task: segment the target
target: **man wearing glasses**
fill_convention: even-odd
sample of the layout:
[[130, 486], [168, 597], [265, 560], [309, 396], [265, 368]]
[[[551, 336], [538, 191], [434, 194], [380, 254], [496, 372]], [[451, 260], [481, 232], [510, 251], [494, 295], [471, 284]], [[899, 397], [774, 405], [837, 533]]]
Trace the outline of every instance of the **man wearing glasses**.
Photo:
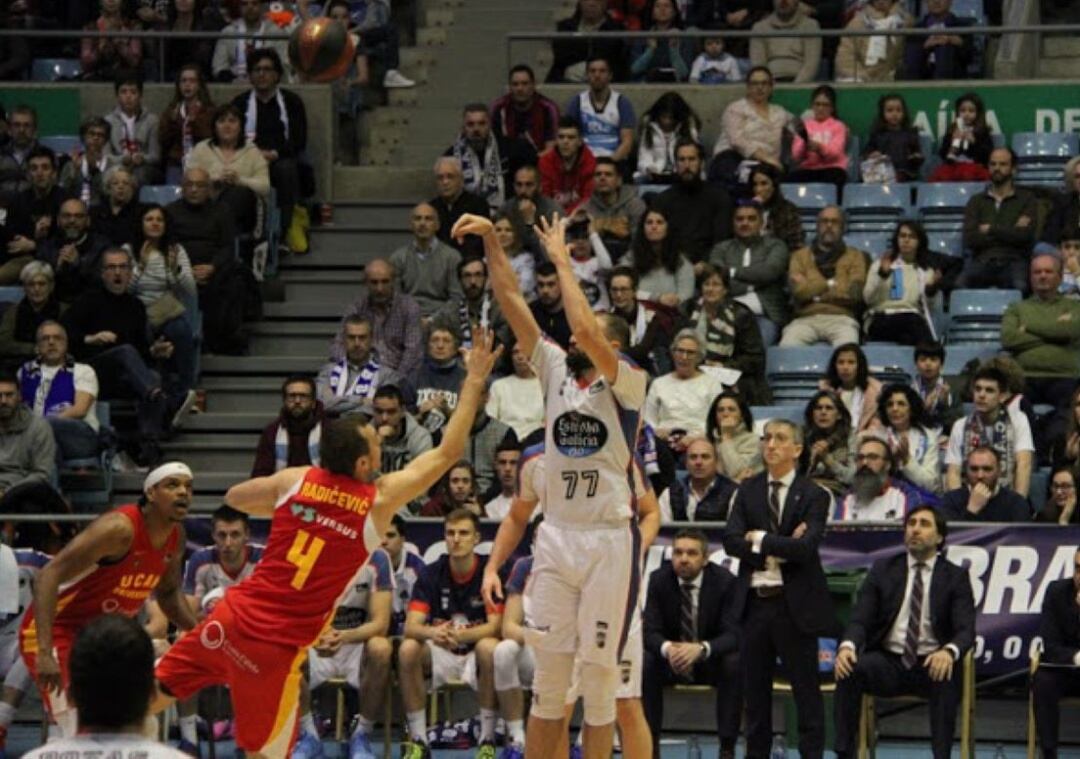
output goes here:
[[920, 501], [918, 493], [904, 480], [894, 477], [895, 463], [891, 449], [887, 442], [877, 437], [869, 436], [862, 439], [858, 446], [855, 459], [856, 469], [850, 489], [836, 504], [832, 517], [833, 521], [901, 521]]
[[990, 446], [975, 447], [969, 454], [965, 463], [966, 484], [959, 488], [946, 492], [943, 498], [942, 510], [951, 520], [969, 522], [1026, 522], [1031, 520], [1032, 514], [1027, 499], [1001, 482], [1001, 467], [998, 453]]

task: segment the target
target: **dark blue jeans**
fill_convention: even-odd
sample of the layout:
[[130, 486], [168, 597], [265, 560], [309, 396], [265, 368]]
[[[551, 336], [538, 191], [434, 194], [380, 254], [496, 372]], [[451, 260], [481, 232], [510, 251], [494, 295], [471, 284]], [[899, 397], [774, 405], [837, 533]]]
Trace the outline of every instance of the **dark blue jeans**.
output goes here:
[[159, 330], [159, 334], [174, 345], [174, 352], [168, 362], [169, 366], [177, 374], [177, 384], [173, 392], [178, 396], [183, 396], [195, 386], [197, 365], [197, 344], [189, 321], [185, 315], [173, 319], [165, 323]]
[[159, 375], [149, 367], [136, 349], [126, 343], [106, 350], [89, 360], [99, 379], [101, 400], [122, 399], [135, 399], [139, 433], [144, 443], [161, 439], [164, 429], [167, 403]]

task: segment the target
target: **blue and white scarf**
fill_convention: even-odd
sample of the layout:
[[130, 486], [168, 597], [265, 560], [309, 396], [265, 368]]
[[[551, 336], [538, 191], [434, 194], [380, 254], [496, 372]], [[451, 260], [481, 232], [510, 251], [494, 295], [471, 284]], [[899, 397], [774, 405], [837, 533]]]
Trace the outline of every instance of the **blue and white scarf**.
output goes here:
[[43, 391], [42, 415], [46, 417], [57, 415], [73, 405], [75, 400], [75, 388], [73, 368], [71, 364], [66, 364], [58, 370], [46, 387], [42, 389], [43, 376], [40, 361], [32, 360], [23, 365], [19, 373], [21, 394], [24, 400], [34, 409], [38, 406], [38, 393]]
[[[288, 466], [289, 442], [289, 433], [284, 424], [279, 423], [275, 435], [275, 471], [280, 471]], [[318, 466], [320, 462], [319, 455], [319, 450], [321, 435], [321, 421], [310, 430], [308, 438], [308, 449], [309, 459], [312, 465]]]
[[374, 356], [361, 368], [355, 380], [350, 385], [348, 381], [349, 373], [349, 364], [346, 359], [335, 365], [330, 374], [329, 380], [330, 388], [336, 398], [353, 397], [371, 398], [377, 386], [380, 368], [380, 364]]

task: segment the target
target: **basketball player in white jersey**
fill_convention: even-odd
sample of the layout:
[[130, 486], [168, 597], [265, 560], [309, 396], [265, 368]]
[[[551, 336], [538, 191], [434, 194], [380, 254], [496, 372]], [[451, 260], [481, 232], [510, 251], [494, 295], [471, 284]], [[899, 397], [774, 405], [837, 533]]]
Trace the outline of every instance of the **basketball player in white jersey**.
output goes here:
[[483, 239], [493, 293], [523, 352], [528, 356], [541, 382], [545, 400], [545, 520], [535, 541], [533, 573], [524, 596], [531, 607], [526, 637], [535, 650], [536, 665], [526, 755], [530, 759], [549, 759], [563, 729], [563, 708], [573, 673], [575, 657], [581, 660], [581, 681], [585, 712], [584, 745], [586, 759], [607, 759], [611, 753], [620, 657], [638, 601], [641, 545], [633, 486], [634, 450], [647, 383], [646, 373], [616, 351], [619, 346], [629, 344], [627, 324], [620, 317], [594, 315], [575, 277], [565, 239], [565, 223], [557, 218], [536, 231], [557, 271], [572, 342], [568, 353], [543, 336], [521, 293], [509, 260], [500, 246], [488, 219], [464, 214], [451, 231], [456, 239], [474, 233]]

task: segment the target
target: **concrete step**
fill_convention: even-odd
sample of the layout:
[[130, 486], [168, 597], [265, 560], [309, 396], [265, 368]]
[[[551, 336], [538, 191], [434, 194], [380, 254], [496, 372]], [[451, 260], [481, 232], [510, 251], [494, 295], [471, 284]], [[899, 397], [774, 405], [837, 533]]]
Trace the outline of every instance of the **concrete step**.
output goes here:
[[[253, 354], [264, 356], [284, 356], [296, 354], [312, 355], [327, 351], [331, 339], [325, 335], [253, 335], [248, 342]], [[327, 332], [332, 335], [333, 329]]]
[[1040, 58], [1038, 65], [1038, 73], [1041, 78], [1048, 79], [1061, 79], [1075, 77], [1077, 71], [1080, 66], [1080, 61], [1075, 59], [1062, 57], [1063, 58]]
[[[162, 445], [167, 459], [180, 459], [190, 466], [197, 475], [202, 472], [249, 472], [253, 462], [258, 440], [258, 435], [205, 435], [196, 440], [179, 440]], [[274, 417], [273, 410], [267, 414], [265, 423], [269, 423]]]
[[349, 201], [384, 200], [389, 192], [395, 198], [425, 198], [433, 195], [434, 189], [431, 164], [426, 167], [396, 167], [390, 168], [367, 166], [335, 166], [333, 176], [334, 198], [339, 201]]
[[339, 224], [311, 227], [310, 234], [311, 255], [317, 255], [325, 251], [336, 251], [343, 250], [353, 253], [365, 251], [383, 251], [387, 254], [396, 248], [406, 244], [411, 238], [406, 217], [396, 228], [384, 229]]
[[[340, 322], [344, 309], [344, 304], [321, 302], [285, 302], [283, 303], [265, 303], [264, 308], [264, 315], [267, 320], [276, 320], [318, 322], [327, 322], [335, 325]], [[205, 375], [205, 363], [203, 371]]]
[[[233, 485], [249, 479], [250, 462], [246, 468], [234, 471], [194, 471], [194, 486], [198, 511], [211, 511], [221, 504], [220, 497]], [[118, 472], [114, 478], [114, 494], [121, 496], [141, 495], [143, 482], [146, 476], [146, 472]], [[213, 496], [217, 496], [217, 503], [209, 506]], [[121, 497], [116, 500], [122, 502], [129, 499]]]
[[1078, 70], [1075, 66], [1080, 64], [1080, 37], [1074, 36], [1043, 36], [1042, 41], [1042, 57], [1044, 61], [1048, 58], [1072, 58], [1074, 63], [1073, 74]]
[[[317, 354], [282, 356], [204, 356], [202, 360], [202, 376], [219, 375], [237, 376], [244, 375], [257, 375], [281, 378], [293, 373], [314, 373], [325, 360], [323, 350]], [[216, 414], [197, 414], [190, 417], [197, 422], [190, 427], [185, 423], [185, 429], [208, 429], [226, 431], [220, 425], [230, 420], [218, 420]]]
[[397, 230], [407, 227], [410, 213], [415, 202], [409, 201], [396, 202], [392, 201], [377, 204], [373, 203], [362, 204], [354, 203], [335, 204], [334, 208], [333, 221], [334, 225], [347, 225], [362, 226], [368, 228], [390, 229]]
[[417, 28], [416, 37], [416, 44], [420, 47], [440, 47], [445, 45], [448, 39], [447, 29], [443, 28], [427, 27]]
[[[218, 379], [229, 380], [219, 387], [206, 388], [207, 410], [212, 413], [235, 413], [240, 412], [261, 413], [271, 416], [281, 407], [281, 383], [285, 378], [265, 378], [268, 382], [264, 387], [248, 387], [243, 382], [244, 378], [220, 377]], [[194, 442], [198, 444], [209, 444], [221, 435], [203, 436], [198, 437]]]
[[301, 301], [329, 301], [343, 304], [355, 300], [362, 291], [356, 279], [346, 276], [336, 276], [331, 272], [297, 272], [293, 271], [285, 273], [291, 275], [298, 273], [311, 274], [312, 276], [301, 279], [285, 279], [287, 299]]
[[[184, 426], [184, 433], [190, 439], [207, 440], [220, 433], [258, 433], [268, 422], [270, 417], [274, 416], [280, 404], [275, 404], [270, 410], [234, 412], [210, 412], [192, 415]], [[262, 362], [274, 362], [274, 358], [258, 357]]]

